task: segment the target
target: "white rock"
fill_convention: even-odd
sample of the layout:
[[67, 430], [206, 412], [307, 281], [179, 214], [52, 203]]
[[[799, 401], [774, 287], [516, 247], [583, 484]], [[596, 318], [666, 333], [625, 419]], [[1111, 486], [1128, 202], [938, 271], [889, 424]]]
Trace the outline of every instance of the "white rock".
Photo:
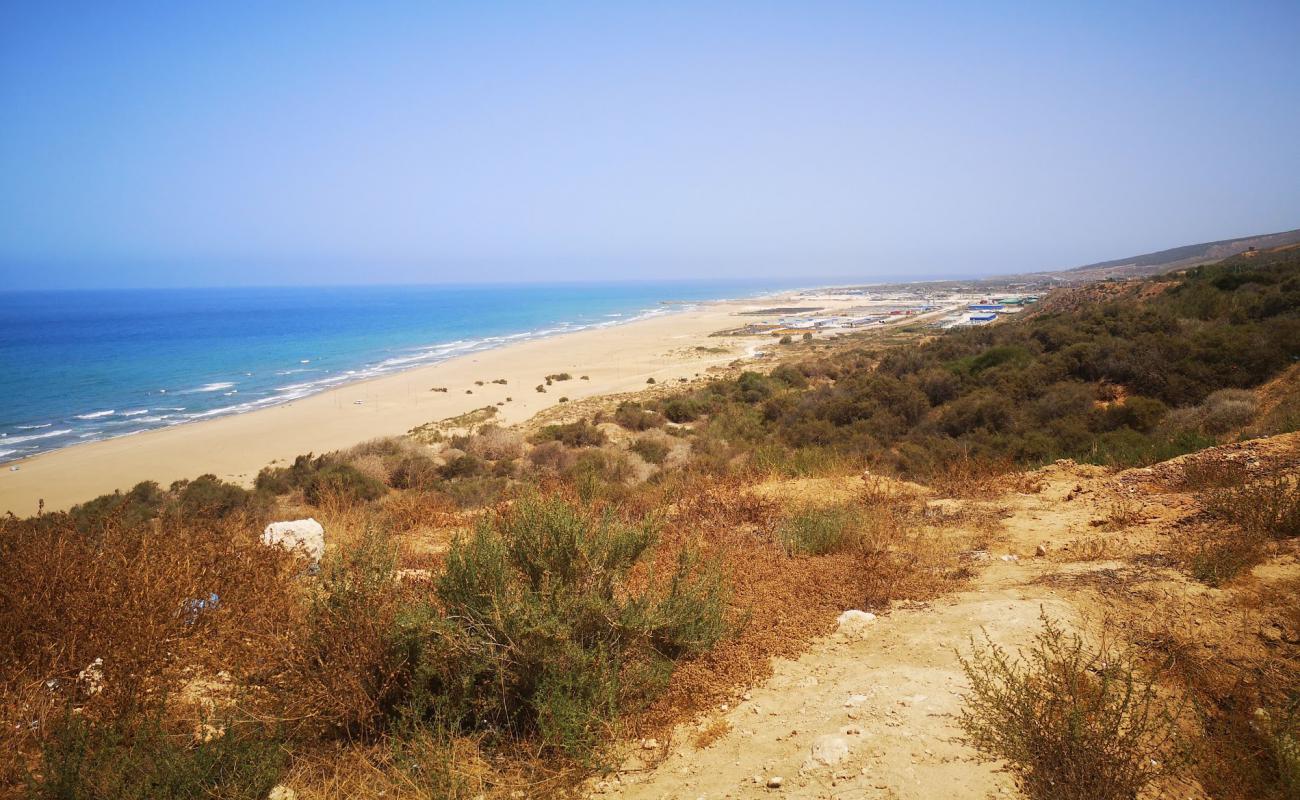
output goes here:
[[781, 788], [784, 782], [783, 778], [780, 776], [772, 776], [767, 779], [766, 784], [767, 788], [776, 789]]
[[811, 760], [816, 763], [827, 766], [833, 766], [844, 760], [850, 751], [847, 740], [842, 737], [833, 735], [823, 735], [816, 739], [811, 748]]
[[279, 547], [288, 551], [302, 554], [315, 564], [319, 563], [324, 554], [325, 543], [323, 526], [313, 518], [270, 523], [265, 529], [260, 541], [265, 545]]
[[296, 800], [297, 796], [296, 791], [289, 787], [282, 784], [272, 788], [267, 797], [267, 800]]
[[101, 693], [104, 684], [103, 659], [98, 657], [85, 668], [78, 673], [78, 682], [83, 693], [89, 697]]
[[867, 696], [862, 694], [855, 694], [849, 696], [844, 703], [844, 707], [849, 708], [858, 706], [867, 701]]
[[859, 610], [847, 610], [840, 615], [837, 620], [839, 633], [849, 638], [862, 638], [866, 633], [867, 628], [876, 621], [876, 614]]
[[658, 748], [658, 743], [656, 739], [652, 738], [649, 738], [642, 741], [642, 748], [646, 750], [654, 750]]

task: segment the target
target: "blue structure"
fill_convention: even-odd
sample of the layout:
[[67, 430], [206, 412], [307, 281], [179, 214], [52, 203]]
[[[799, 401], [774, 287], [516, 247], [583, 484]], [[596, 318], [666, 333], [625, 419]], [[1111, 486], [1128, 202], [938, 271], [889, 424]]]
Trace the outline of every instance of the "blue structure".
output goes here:
[[968, 320], [973, 323], [978, 322], [987, 322], [995, 320], [997, 316], [996, 314], [981, 314], [977, 315], [972, 315]]

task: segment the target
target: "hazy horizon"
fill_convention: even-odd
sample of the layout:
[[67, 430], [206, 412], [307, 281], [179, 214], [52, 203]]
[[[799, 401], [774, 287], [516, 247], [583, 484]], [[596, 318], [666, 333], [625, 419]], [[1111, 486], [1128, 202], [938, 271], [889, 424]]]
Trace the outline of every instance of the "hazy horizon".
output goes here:
[[305, 4], [93, 7], [11, 3], [0, 9], [0, 276], [6, 289], [72, 288], [778, 279], [816, 283], [969, 277], [1069, 267], [1205, 241], [1288, 230], [1300, 223], [1300, 51], [1292, 40], [1300, 15], [1295, 3], [1021, 6], [800, 4], [796, 6], [413, 4], [344, 8]]

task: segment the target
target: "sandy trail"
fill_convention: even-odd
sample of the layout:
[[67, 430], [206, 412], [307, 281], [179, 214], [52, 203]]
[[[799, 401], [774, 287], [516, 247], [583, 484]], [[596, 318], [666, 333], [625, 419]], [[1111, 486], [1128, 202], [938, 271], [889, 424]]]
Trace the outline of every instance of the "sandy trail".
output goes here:
[[[630, 768], [596, 786], [595, 794], [633, 799], [787, 797], [814, 798], [977, 798], [1018, 796], [1012, 776], [982, 758], [960, 740], [955, 720], [966, 685], [954, 648], [968, 648], [970, 637], [985, 630], [993, 641], [1011, 648], [1025, 643], [1037, 631], [1042, 610], [1059, 619], [1071, 620], [1075, 612], [1050, 590], [1022, 585], [1031, 568], [1000, 563], [986, 571], [983, 588], [924, 604], [899, 608], [875, 621], [864, 638], [852, 640], [839, 633], [822, 639], [798, 660], [777, 662], [772, 677], [737, 704], [699, 726], [725, 720], [731, 731], [702, 750], [690, 743], [690, 730], [681, 731], [669, 756], [648, 772], [638, 769], [640, 756], [633, 756]], [[847, 745], [847, 754], [836, 764], [818, 763], [811, 758], [814, 745], [824, 737], [836, 737]], [[782, 778], [780, 790], [767, 787], [773, 777]]]

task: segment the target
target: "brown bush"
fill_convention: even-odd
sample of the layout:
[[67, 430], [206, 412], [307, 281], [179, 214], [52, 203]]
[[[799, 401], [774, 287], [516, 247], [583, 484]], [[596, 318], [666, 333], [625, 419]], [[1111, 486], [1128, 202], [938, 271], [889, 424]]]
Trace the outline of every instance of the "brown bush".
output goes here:
[[1069, 635], [1056, 623], [1043, 615], [1043, 629], [1017, 659], [989, 640], [975, 647], [970, 657], [958, 657], [971, 686], [959, 722], [973, 744], [985, 754], [1008, 761], [1027, 795], [1036, 800], [1134, 800], [1153, 780], [1177, 772], [1186, 762], [1186, 747], [1178, 732], [1186, 706], [1182, 699], [1166, 700], [1153, 677], [1142, 675], [1130, 654], [1104, 639], [1096, 648], [1087, 646], [1079, 635]]
[[492, 461], [516, 459], [522, 455], [525, 446], [524, 437], [516, 431], [493, 425], [485, 425], [466, 442], [464, 448], [470, 454]]
[[184, 525], [169, 520], [130, 528], [109, 524], [93, 537], [76, 530], [64, 514], [0, 523], [0, 696], [15, 699], [3, 707], [5, 719], [0, 734], [4, 779], [15, 780], [39, 739], [50, 733], [53, 715], [71, 704], [81, 709], [78, 716], [92, 723], [152, 709], [189, 679], [182, 668], [249, 673], [285, 640], [292, 625], [293, 576], [298, 568], [290, 555], [257, 542], [257, 531], [240, 514], [222, 522]]

